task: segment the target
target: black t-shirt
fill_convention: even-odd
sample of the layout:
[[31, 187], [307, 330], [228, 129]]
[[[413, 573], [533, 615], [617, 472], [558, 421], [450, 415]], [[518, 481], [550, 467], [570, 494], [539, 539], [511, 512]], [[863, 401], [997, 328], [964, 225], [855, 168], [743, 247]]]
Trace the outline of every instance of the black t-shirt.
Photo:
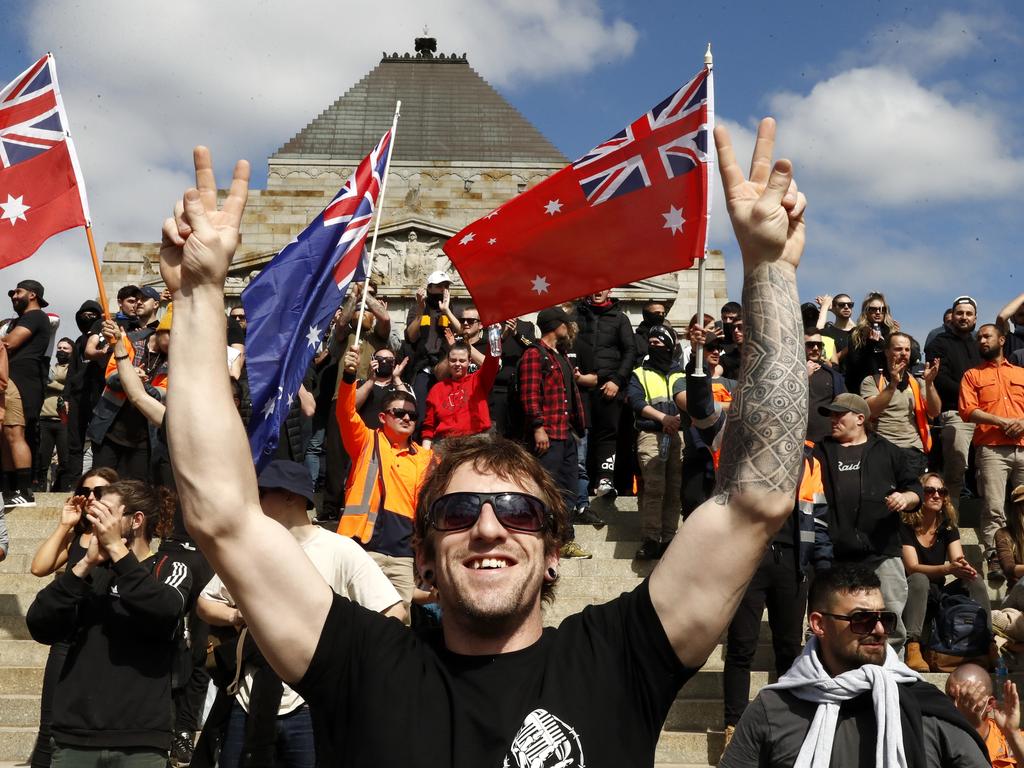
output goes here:
[[861, 464], [866, 443], [847, 446], [837, 446], [837, 464], [835, 476], [837, 480], [837, 486], [835, 495], [837, 506], [836, 515], [841, 527], [845, 525], [853, 526], [860, 505], [861, 487]]
[[[918, 539], [913, 528], [905, 523], [900, 523], [900, 539], [902, 545], [913, 546], [916, 551], [919, 564], [931, 566], [943, 566], [947, 561], [948, 547], [951, 542], [960, 540], [959, 529], [943, 526], [938, 529], [933, 546], [925, 547]], [[944, 576], [931, 577], [933, 581], [944, 582]]]
[[825, 437], [831, 434], [831, 417], [819, 413], [819, 407], [830, 404], [835, 397], [833, 376], [826, 369], [820, 369], [809, 377], [809, 402], [807, 439], [813, 442], [819, 442]]
[[245, 332], [238, 321], [229, 317], [227, 320], [227, 342], [228, 346], [236, 344], [245, 345]]
[[424, 640], [397, 623], [336, 595], [308, 672], [295, 688], [311, 706], [319, 761], [324, 765], [411, 768], [499, 768], [505, 766], [587, 766], [591, 768], [652, 764], [661, 728], [680, 687], [696, 672], [681, 665], [652, 606], [646, 581], [634, 591], [566, 619], [558, 629], [546, 628], [538, 642], [520, 651], [500, 655], [461, 656], [444, 649], [440, 631]]
[[31, 393], [42, 393], [46, 368], [47, 349], [50, 341], [50, 325], [48, 316], [42, 309], [27, 311], [12, 321], [8, 329], [8, 333], [19, 327], [27, 329], [31, 334], [30, 338], [16, 349], [9, 353], [9, 374], [24, 397]]

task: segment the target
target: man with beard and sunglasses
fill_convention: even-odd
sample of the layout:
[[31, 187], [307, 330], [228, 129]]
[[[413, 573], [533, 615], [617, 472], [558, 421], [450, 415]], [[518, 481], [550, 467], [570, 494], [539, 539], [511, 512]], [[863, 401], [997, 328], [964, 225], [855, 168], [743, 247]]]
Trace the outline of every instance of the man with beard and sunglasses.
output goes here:
[[[807, 408], [806, 378], [795, 274], [804, 247], [806, 199], [794, 185], [789, 161], [771, 162], [776, 125], [768, 118], [760, 124], [748, 181], [739, 168], [726, 129], [716, 128], [720, 174], [744, 264], [747, 342], [761, 354], [746, 355], [725, 432], [716, 494], [690, 516], [648, 579], [621, 597], [566, 618], [558, 629], [544, 627], [542, 602], [560, 576], [558, 555], [567, 516], [561, 494], [533, 456], [516, 443], [484, 435], [454, 440], [419, 492], [414, 545], [421, 575], [438, 590], [443, 629], [423, 638], [330, 592], [289, 534], [261, 515], [254, 470], [242, 426], [227, 405], [230, 392], [222, 362], [223, 284], [235, 248], [247, 194], [248, 165], [240, 162], [220, 210], [209, 150], [195, 149], [198, 189], [189, 189], [164, 226], [160, 270], [176, 301], [172, 363], [175, 386], [169, 391], [168, 440], [189, 529], [236, 600], [270, 665], [309, 702], [316, 726], [327, 735], [323, 764], [392, 766], [565, 765], [653, 765], [658, 737], [679, 690], [711, 654], [774, 533], [791, 513], [800, 469]], [[383, 431], [362, 434], [358, 462], [370, 463], [377, 443], [378, 472], [353, 475], [353, 502], [366, 503], [366, 522], [394, 522], [392, 489], [404, 490], [395, 456], [408, 453], [409, 418], [389, 413]], [[355, 422], [351, 378], [339, 394], [339, 421]]]
[[379, 416], [380, 428], [372, 429], [365, 424], [357, 409], [356, 374], [360, 360], [359, 348], [353, 344], [347, 351], [342, 361], [343, 373], [338, 387], [336, 417], [343, 445], [352, 462], [345, 493], [345, 508], [336, 531], [359, 542], [396, 588], [408, 613], [415, 588], [412, 537], [417, 495], [432, 460], [431, 451], [416, 444], [412, 438], [416, 425], [416, 401], [411, 393], [396, 389], [383, 401]]
[[882, 768], [948, 766], [988, 766], [987, 752], [977, 733], [943, 693], [897, 659], [886, 638], [895, 629], [897, 613], [887, 609], [877, 576], [869, 569], [848, 563], [818, 574], [810, 589], [807, 620], [813, 636], [788, 672], [762, 690], [746, 710], [719, 764], [722, 768], [757, 766], [858, 766]]
[[1005, 335], [996, 324], [983, 324], [978, 330], [977, 347], [982, 363], [964, 372], [959, 391], [959, 416], [966, 423], [975, 425], [973, 436], [978, 483], [984, 499], [980, 530], [981, 538], [988, 560], [990, 573], [1001, 573], [995, 554], [994, 536], [997, 530], [1006, 526], [1006, 498], [1007, 480], [1012, 488], [1024, 483], [1024, 369], [1009, 363], [1004, 356]]

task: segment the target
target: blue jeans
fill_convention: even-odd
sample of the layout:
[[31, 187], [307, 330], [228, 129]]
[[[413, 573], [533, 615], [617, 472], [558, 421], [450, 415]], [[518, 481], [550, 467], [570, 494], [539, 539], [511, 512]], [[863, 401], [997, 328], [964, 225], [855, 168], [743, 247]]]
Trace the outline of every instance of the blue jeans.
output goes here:
[[583, 508], [589, 506], [589, 478], [586, 467], [587, 461], [588, 437], [589, 431], [584, 433], [583, 437], [577, 440], [577, 447], [579, 471], [578, 489], [578, 496], [576, 504], [576, 508]]
[[323, 484], [321, 477], [324, 473], [325, 468], [322, 462], [322, 458], [324, 451], [324, 444], [326, 432], [326, 427], [323, 427], [313, 432], [306, 446], [306, 450], [304, 458], [304, 463], [311, 476], [315, 488], [321, 487]]
[[[304, 704], [295, 711], [277, 718], [276, 764], [282, 768], [315, 768], [315, 749], [312, 724], [308, 706]], [[247, 714], [236, 700], [232, 708], [224, 734], [222, 747], [218, 763], [219, 768], [239, 768], [243, 751]]]

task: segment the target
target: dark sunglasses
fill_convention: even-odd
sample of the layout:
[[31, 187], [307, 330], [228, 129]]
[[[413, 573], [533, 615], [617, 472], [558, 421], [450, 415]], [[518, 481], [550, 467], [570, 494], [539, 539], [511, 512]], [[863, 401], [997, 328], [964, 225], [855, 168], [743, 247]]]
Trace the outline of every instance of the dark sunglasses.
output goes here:
[[854, 304], [851, 300], [851, 302], [835, 302], [835, 306], [838, 308], [853, 308]]
[[401, 420], [405, 418], [415, 421], [418, 413], [414, 410], [399, 408], [391, 408], [384, 411], [384, 412], [392, 416], [393, 418]]
[[805, 348], [823, 348], [824, 346], [823, 342], [805, 342]]
[[924, 486], [923, 490], [925, 494], [932, 494], [937, 495], [941, 497], [947, 497], [949, 493], [948, 489], [943, 487], [943, 488], [930, 487]]
[[233, 314], [229, 316], [233, 319], [240, 320], [244, 320], [246, 315], [242, 314]]
[[461, 324], [475, 324], [480, 322], [480, 318], [460, 317], [458, 319]]
[[91, 488], [83, 486], [75, 488], [74, 496], [79, 496], [88, 497], [89, 495], [93, 495], [95, 499], [99, 500], [102, 498], [105, 488], [104, 486], [93, 487]]
[[446, 532], [470, 529], [475, 524], [481, 514], [484, 503], [490, 503], [497, 519], [506, 529], [534, 533], [543, 531], [548, 515], [548, 509], [542, 500], [529, 494], [517, 492], [485, 493], [465, 492], [455, 492], [441, 496], [430, 505], [429, 518], [433, 529]]
[[842, 615], [823, 612], [823, 615], [850, 622], [851, 631], [859, 635], [865, 635], [873, 632], [877, 624], [881, 622], [884, 634], [890, 634], [895, 630], [897, 623], [897, 613], [890, 611], [876, 611], [858, 610], [848, 615]]
[[871, 306], [867, 308], [867, 312], [880, 312], [884, 313], [887, 311], [887, 307], [883, 305], [879, 307], [875, 306]]

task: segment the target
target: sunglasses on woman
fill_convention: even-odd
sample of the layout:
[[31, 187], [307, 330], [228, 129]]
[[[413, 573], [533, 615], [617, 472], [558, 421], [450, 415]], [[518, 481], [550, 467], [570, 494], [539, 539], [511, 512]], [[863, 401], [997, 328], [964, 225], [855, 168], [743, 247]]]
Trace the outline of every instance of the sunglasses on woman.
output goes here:
[[879, 611], [857, 610], [848, 615], [843, 615], [823, 612], [823, 615], [849, 622], [851, 631], [859, 635], [865, 635], [873, 632], [877, 624], [881, 623], [884, 634], [890, 634], [895, 630], [897, 623], [897, 613], [889, 611]]
[[949, 492], [947, 488], [941, 487], [931, 487], [925, 486], [923, 489], [925, 494], [930, 495], [934, 494], [943, 497], [947, 497]]
[[529, 494], [517, 492], [483, 493], [468, 492], [453, 492], [439, 497], [429, 506], [429, 520], [435, 530], [447, 532], [470, 529], [480, 517], [484, 503], [490, 503], [496, 518], [506, 529], [534, 533], [542, 531], [549, 516], [548, 509], [542, 500]]
[[879, 312], [884, 313], [887, 311], [887, 307], [883, 305], [884, 306], [869, 306], [866, 310], [870, 313]]
[[80, 486], [75, 489], [74, 496], [78, 496], [87, 497], [91, 495], [98, 501], [102, 498], [105, 486], [90, 487]]

